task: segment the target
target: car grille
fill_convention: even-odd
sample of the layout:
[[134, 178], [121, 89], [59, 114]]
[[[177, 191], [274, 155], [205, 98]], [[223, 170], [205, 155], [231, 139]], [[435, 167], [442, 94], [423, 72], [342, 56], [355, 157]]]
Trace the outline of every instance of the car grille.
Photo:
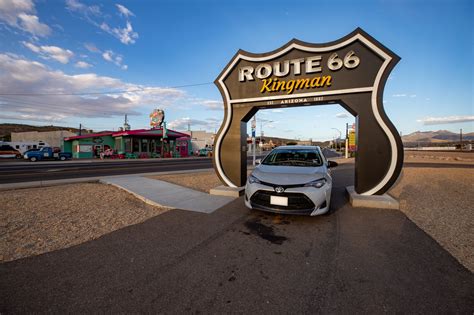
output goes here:
[[[253, 194], [250, 200], [251, 204], [253, 208], [259, 208], [263, 210], [275, 210], [283, 212], [293, 213], [305, 213], [313, 211], [316, 205], [305, 195], [301, 193], [290, 193], [286, 192], [277, 194], [273, 192], [269, 191], [259, 190]], [[270, 196], [275, 196], [288, 197], [288, 206], [282, 206], [274, 205], [270, 204]]]

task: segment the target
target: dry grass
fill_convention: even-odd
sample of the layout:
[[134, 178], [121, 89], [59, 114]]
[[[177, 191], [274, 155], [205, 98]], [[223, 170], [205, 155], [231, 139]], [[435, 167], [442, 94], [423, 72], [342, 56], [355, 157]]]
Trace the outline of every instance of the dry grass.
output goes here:
[[0, 212], [0, 261], [7, 261], [69, 247], [91, 240], [126, 226], [139, 223], [166, 211], [166, 209], [150, 206], [137, 199], [131, 195], [111, 186], [95, 183], [84, 183], [50, 187], [25, 189], [0, 192], [0, 204], [2, 208]]
[[474, 273], [474, 169], [454, 168], [404, 168], [402, 177], [398, 184], [389, 192], [400, 201], [400, 210], [406, 214], [413, 222], [426, 232], [470, 270]]

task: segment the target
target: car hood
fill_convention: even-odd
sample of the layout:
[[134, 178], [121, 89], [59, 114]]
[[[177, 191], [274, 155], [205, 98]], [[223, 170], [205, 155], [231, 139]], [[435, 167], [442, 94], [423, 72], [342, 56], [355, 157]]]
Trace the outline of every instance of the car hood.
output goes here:
[[285, 166], [280, 166], [258, 165], [252, 173], [252, 175], [259, 179], [260, 181], [274, 184], [283, 185], [289, 185], [304, 184], [327, 176], [325, 167], [307, 167]]

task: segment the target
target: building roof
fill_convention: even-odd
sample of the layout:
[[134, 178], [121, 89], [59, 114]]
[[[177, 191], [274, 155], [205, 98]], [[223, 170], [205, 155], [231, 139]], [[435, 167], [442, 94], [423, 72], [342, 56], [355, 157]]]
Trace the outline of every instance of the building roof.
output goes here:
[[[105, 136], [110, 136], [114, 137], [121, 136], [147, 136], [162, 137], [162, 129], [138, 129], [134, 130], [129, 130], [113, 132], [109, 132], [90, 134], [83, 135], [79, 136], [75, 136], [64, 138], [65, 141], [75, 140], [78, 139], [91, 138]], [[167, 128], [167, 133], [168, 137], [179, 138], [185, 137], [190, 139], [190, 136], [186, 134], [173, 130]]]
[[108, 136], [113, 135], [113, 132], [103, 132], [101, 133], [96, 133], [86, 134], [78, 136], [65, 137], [64, 140], [66, 141], [80, 139], [91, 138], [104, 136]]

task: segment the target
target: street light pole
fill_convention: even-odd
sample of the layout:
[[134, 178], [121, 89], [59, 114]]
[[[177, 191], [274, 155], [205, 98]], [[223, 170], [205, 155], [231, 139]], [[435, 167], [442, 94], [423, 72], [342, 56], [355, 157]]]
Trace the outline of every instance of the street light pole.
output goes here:
[[261, 118], [260, 120], [261, 127], [260, 132], [260, 144], [259, 142], [260, 149], [260, 154], [262, 154], [263, 150], [263, 142], [262, 144], [263, 138], [263, 127], [264, 123], [268, 123], [275, 122], [271, 120], [267, 121], [264, 122]]
[[[339, 129], [335, 128], [330, 128], [333, 129], [339, 132], [339, 139], [341, 139], [342, 135], [342, 133]], [[339, 141], [335, 140], [337, 141], [336, 145], [337, 149], [335, 150], [340, 149], [339, 145]]]
[[345, 143], [344, 142], [345, 146], [345, 158], [347, 159], [349, 155], [348, 152], [348, 141], [349, 143], [348, 136], [348, 123], [346, 123], [346, 128]]

